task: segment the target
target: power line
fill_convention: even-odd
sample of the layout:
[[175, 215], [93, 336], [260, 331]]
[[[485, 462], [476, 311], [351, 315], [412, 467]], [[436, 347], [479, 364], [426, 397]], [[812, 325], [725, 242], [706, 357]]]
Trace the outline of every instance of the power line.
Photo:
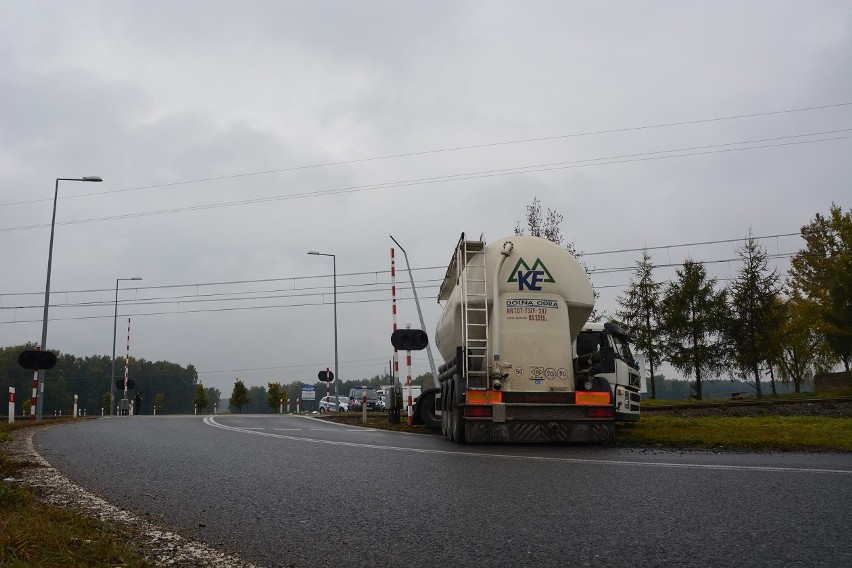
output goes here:
[[[136, 291], [159, 290], [179, 288], [196, 288], [251, 284], [306, 280], [314, 280], [318, 278], [331, 278], [331, 274], [326, 275], [294, 276], [275, 278], [245, 279], [239, 280], [140, 286], [123, 288], [122, 291]], [[618, 249], [588, 253], [577, 253], [581, 257], [648, 250], [670, 249], [742, 242], [743, 238], [721, 239], [678, 244], [660, 245], [630, 249]], [[114, 288], [101, 288], [58, 291], [54, 291], [54, 295], [70, 294], [113, 293]], [[389, 274], [390, 270], [372, 270], [337, 274], [339, 278], [373, 275], [377, 278], [381, 275]], [[783, 233], [759, 236], [751, 236], [755, 241], [800, 236], [800, 232], [794, 233]], [[29, 292], [0, 293], [0, 299], [6, 297], [35, 295], [43, 297], [43, 291]], [[259, 293], [284, 291], [286, 290], [257, 290], [253, 291], [215, 293], [208, 296]], [[378, 285], [389, 285], [390, 281], [376, 281], [375, 283], [339, 284], [338, 288]], [[426, 267], [413, 267], [411, 272], [419, 272], [435, 270], [445, 271], [447, 266], [428, 266]], [[307, 291], [319, 289], [331, 289], [327, 287], [312, 286], [314, 287], [293, 288], [292, 291]], [[397, 286], [401, 290], [408, 289], [408, 285], [404, 283]], [[172, 298], [207, 296], [198, 294], [191, 296], [169, 297]], [[423, 280], [419, 282], [436, 282], [443, 279]], [[589, 270], [590, 272], [607, 270], [602, 268]], [[111, 300], [108, 305], [114, 305]]]
[[[157, 189], [185, 185], [296, 171], [367, 162], [477, 149], [581, 137], [674, 127], [744, 119], [850, 106], [852, 101], [832, 104], [720, 117], [609, 129], [522, 139], [443, 148], [385, 155], [381, 156], [320, 163], [244, 173], [210, 177], [167, 183], [63, 196], [59, 199], [69, 199], [152, 189]], [[0, 203], [0, 207], [50, 201], [49, 198], [33, 200]]]
[[[535, 173], [596, 166], [621, 164], [763, 149], [845, 140], [852, 136], [841, 136], [811, 140], [801, 140], [736, 148], [731, 148], [727, 146], [748, 144], [852, 131], [852, 129], [837, 130], [756, 140], [725, 143], [714, 145], [663, 150], [641, 153], [526, 166], [496, 170], [488, 170], [356, 186], [350, 186], [325, 190], [307, 191], [293, 194], [272, 196], [167, 209], [120, 214], [107, 216], [58, 222], [57, 225], [73, 225], [189, 212], [317, 197], [387, 189], [393, 189], [440, 183]], [[48, 223], [22, 226], [0, 228], [0, 232], [6, 232], [49, 227]]]
[[[277, 309], [327, 305], [327, 301], [291, 304], [257, 305], [237, 307], [199, 309], [171, 311], [137, 312], [128, 315], [135, 317], [144, 316], [239, 311], [262, 309]], [[255, 301], [260, 300], [297, 298], [315, 296], [326, 296], [328, 292], [314, 292], [306, 294], [287, 295], [247, 298], [189, 299], [162, 301], [141, 301], [121, 302], [125, 306], [132, 306], [188, 304], [207, 302]], [[57, 308], [84, 308], [113, 306], [113, 302], [103, 302], [99, 304], [91, 303], [53, 305]], [[385, 302], [387, 298], [338, 300], [338, 304], [355, 304]], [[635, 266], [606, 268], [590, 273], [607, 274], [634, 271]], [[57, 317], [56, 320], [82, 320], [111, 318], [115, 316], [105, 315], [96, 316]], [[721, 264], [741, 261], [740, 257], [699, 261], [703, 264]], [[770, 259], [791, 258], [796, 253], [784, 253], [766, 256]], [[682, 266], [683, 263], [671, 263], [667, 264], [655, 264], [652, 268], [670, 268]], [[355, 290], [347, 293], [370, 293], [387, 292], [388, 288], [375, 290]], [[630, 284], [593, 286], [596, 290], [628, 286]], [[43, 306], [13, 306], [2, 309], [35, 309]], [[17, 320], [10, 322], [0, 322], [5, 324], [22, 323], [32, 323], [42, 320]], [[435, 289], [437, 285], [421, 286], [421, 289]], [[377, 283], [369, 286], [388, 286], [390, 283]], [[413, 296], [401, 298], [401, 301], [413, 300]], [[425, 299], [437, 299], [437, 296], [424, 296]], [[730, 280], [725, 278], [716, 278], [721, 281]]]

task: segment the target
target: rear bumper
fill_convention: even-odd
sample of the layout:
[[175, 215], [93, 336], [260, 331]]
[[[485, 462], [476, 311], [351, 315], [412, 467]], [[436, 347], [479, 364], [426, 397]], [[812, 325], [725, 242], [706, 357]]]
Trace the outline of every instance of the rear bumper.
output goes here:
[[613, 421], [528, 421], [497, 423], [481, 420], [465, 419], [465, 441], [475, 443], [500, 442], [585, 442], [606, 443], [613, 441], [615, 425]]
[[[611, 406], [603, 407], [593, 407], [578, 405], [559, 405], [493, 404], [493, 416], [487, 417], [465, 416], [465, 441], [472, 442], [608, 442], [614, 440], [615, 422]], [[609, 417], [590, 416], [588, 412], [603, 409], [609, 412]]]

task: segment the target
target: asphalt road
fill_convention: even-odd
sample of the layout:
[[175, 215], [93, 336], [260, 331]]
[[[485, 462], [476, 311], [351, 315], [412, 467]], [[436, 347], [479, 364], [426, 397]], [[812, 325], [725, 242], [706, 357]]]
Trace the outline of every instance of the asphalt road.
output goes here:
[[82, 487], [149, 520], [263, 566], [773, 566], [852, 566], [852, 514], [852, 454], [674, 452], [587, 446], [457, 446], [440, 437], [362, 429], [294, 416], [210, 416], [206, 417], [117, 417], [50, 427], [36, 435], [36, 448], [49, 462]]

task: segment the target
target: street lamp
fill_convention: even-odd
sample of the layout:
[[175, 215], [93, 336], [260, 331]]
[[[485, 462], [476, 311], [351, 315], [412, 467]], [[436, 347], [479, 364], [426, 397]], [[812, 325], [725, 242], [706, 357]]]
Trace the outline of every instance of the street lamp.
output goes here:
[[[334, 371], [335, 381], [339, 380], [338, 363], [338, 337], [337, 314], [337, 296], [336, 273], [336, 257], [334, 254], [318, 252], [319, 251], [307, 251], [309, 255], [327, 256], [333, 258], [333, 293], [334, 315]], [[337, 382], [335, 382], [335, 396], [338, 396], [337, 387]]]
[[[59, 181], [66, 181], [95, 182], [103, 182], [102, 178], [98, 176], [87, 176], [80, 178], [56, 178], [49, 247], [43, 320], [41, 343], [41, 349], [45, 351], [47, 350], [46, 342], [47, 338], [49, 299], [53, 244]], [[42, 419], [44, 393], [44, 380], [45, 370], [39, 370], [38, 375], [36, 415], [37, 421]]]
[[118, 299], [119, 281], [138, 281], [143, 279], [140, 277], [132, 277], [130, 278], [116, 278], [115, 299], [114, 324], [114, 331], [112, 351], [112, 367], [109, 392], [110, 394], [109, 404], [110, 408], [110, 416], [113, 416], [113, 392], [115, 380], [115, 376], [116, 354], [115, 356], [117, 333], [117, 315]]

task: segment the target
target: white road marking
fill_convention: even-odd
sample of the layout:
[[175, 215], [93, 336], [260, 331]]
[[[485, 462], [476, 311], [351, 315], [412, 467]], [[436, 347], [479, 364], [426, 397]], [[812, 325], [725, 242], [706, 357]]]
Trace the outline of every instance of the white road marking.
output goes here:
[[350, 447], [423, 454], [448, 455], [467, 457], [549, 462], [604, 465], [672, 468], [703, 469], [729, 471], [739, 471], [791, 473], [841, 474], [852, 475], [852, 470], [758, 466], [747, 466], [716, 464], [701, 464], [629, 461], [533, 456], [520, 456], [505, 454], [490, 454], [465, 451], [425, 449], [340, 441], [315, 439], [269, 433], [247, 428], [227, 426], [216, 422], [214, 417], [209, 416], [202, 419], [205, 424], [218, 428], [231, 431], [302, 442]]

